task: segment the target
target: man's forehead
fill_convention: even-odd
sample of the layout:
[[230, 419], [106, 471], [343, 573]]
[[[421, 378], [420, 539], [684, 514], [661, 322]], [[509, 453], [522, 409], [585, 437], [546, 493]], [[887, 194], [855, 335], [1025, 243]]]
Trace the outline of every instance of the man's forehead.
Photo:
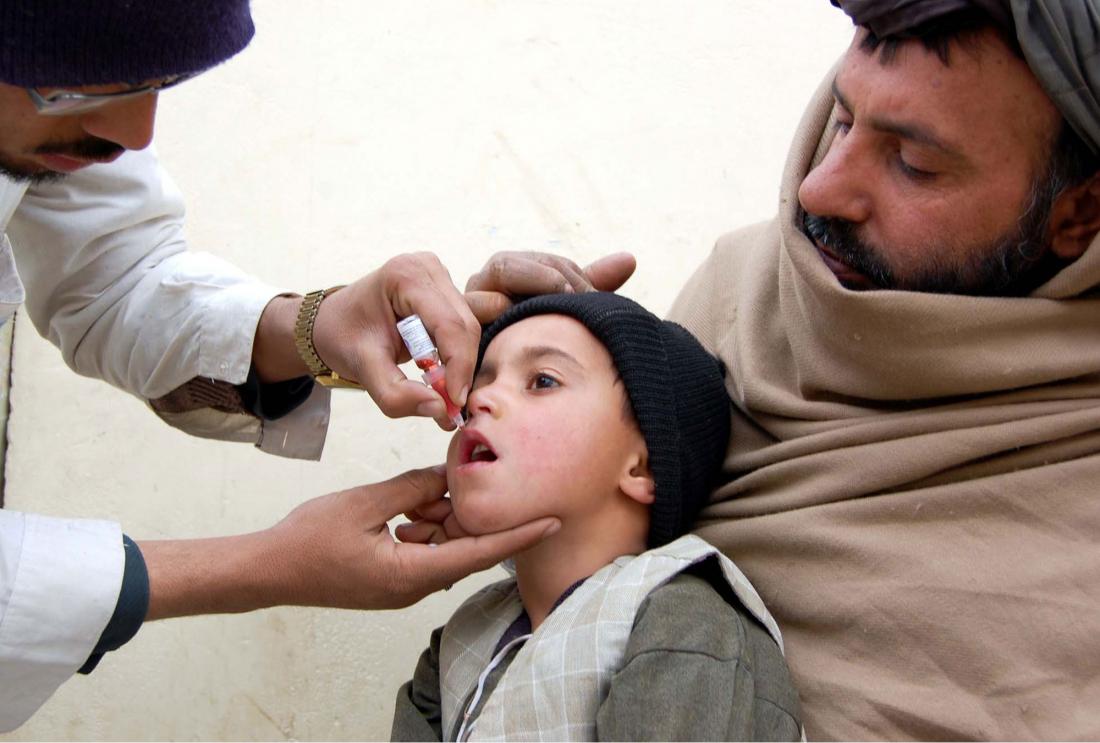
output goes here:
[[832, 0], [859, 26], [871, 30], [877, 37], [886, 39], [918, 36], [926, 40], [945, 38], [961, 29], [987, 27], [996, 28], [1027, 62], [1029, 70], [1053, 102], [1066, 122], [1094, 153], [1100, 153], [1100, 32], [1100, 0], [901, 0]]
[[[902, 116], [892, 115], [888, 112], [871, 114], [866, 120], [873, 129], [885, 133], [935, 149], [942, 155], [956, 161], [960, 164], [967, 164], [965, 148], [939, 132], [938, 128], [930, 122], [913, 120]], [[856, 107], [849, 96], [845, 94], [842, 85], [839, 81], [839, 71], [832, 85], [833, 95], [839, 104], [852, 115], [856, 112]]]
[[926, 135], [947, 150], [966, 151], [965, 142], [1004, 138], [1046, 151], [1061, 122], [1060, 114], [1024, 61], [1014, 54], [993, 29], [975, 35], [974, 43], [945, 63], [934, 50], [927, 49], [918, 41], [910, 40], [900, 43], [890, 59], [884, 61], [876, 51], [861, 48], [867, 32], [859, 29], [836, 74], [833, 86], [845, 101], [858, 108], [862, 101], [868, 101], [878, 115], [894, 119], [887, 123], [905, 126], [917, 125], [914, 140]]

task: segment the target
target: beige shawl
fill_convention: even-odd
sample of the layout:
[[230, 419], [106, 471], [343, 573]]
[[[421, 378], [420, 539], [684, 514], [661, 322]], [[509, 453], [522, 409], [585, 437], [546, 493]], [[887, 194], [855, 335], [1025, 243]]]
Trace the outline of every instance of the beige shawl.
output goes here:
[[797, 188], [827, 137], [831, 100], [826, 80], [805, 114], [790, 152], [776, 220], [723, 237], [681, 293], [671, 313], [727, 363], [734, 414], [725, 485], [717, 490], [697, 530], [741, 566], [779, 622], [804, 708], [806, 733], [812, 738], [1100, 738], [1100, 239], [1077, 261], [1027, 298], [976, 298], [891, 291], [851, 292], [841, 287], [798, 228]]

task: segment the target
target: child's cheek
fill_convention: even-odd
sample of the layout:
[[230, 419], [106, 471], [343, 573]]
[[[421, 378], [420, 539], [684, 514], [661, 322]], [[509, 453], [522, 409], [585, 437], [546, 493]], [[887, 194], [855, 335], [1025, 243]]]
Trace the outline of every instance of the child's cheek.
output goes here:
[[534, 478], [533, 482], [542, 482], [541, 478], [550, 477], [575, 463], [582, 454], [576, 450], [579, 432], [563, 430], [559, 420], [545, 420], [535, 424], [526, 425], [517, 430], [515, 439], [517, 452], [522, 452], [527, 476]]

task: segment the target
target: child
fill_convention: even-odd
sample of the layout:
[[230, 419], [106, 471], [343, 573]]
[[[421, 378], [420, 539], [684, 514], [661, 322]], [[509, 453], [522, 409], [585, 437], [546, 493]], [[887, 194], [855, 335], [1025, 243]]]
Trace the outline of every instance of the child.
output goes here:
[[783, 657], [779, 630], [746, 578], [726, 557], [688, 531], [721, 466], [729, 435], [729, 404], [719, 363], [682, 327], [659, 319], [627, 298], [607, 293], [545, 295], [521, 302], [484, 331], [465, 429], [453, 437], [446, 462], [454, 517], [464, 532], [478, 535], [553, 514], [561, 520], [561, 531], [514, 558], [515, 577], [486, 587], [464, 603], [443, 627], [435, 631], [411, 681], [399, 690], [392, 734], [394, 740], [800, 739], [799, 704]]

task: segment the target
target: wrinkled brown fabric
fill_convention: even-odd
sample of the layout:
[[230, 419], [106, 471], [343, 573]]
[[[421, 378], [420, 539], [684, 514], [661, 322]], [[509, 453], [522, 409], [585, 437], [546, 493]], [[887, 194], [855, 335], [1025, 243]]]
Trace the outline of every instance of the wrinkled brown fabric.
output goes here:
[[236, 386], [225, 382], [202, 377], [196, 377], [160, 398], [149, 400], [150, 406], [156, 411], [162, 413], [184, 413], [205, 408], [211, 408], [225, 413], [253, 415], [244, 408], [240, 394]]
[[1100, 0], [831, 0], [834, 5], [842, 8], [856, 24], [868, 28], [879, 37], [904, 36], [912, 29], [940, 16], [968, 8], [979, 8], [1016, 37], [1031, 69], [1068, 122], [1094, 152], [1100, 152]]
[[724, 237], [679, 296], [670, 317], [686, 326], [726, 363], [734, 414], [725, 485], [716, 491], [696, 530], [734, 559], [754, 583], [782, 628], [809, 739], [1100, 739], [1100, 403], [1100, 242], [1028, 298], [980, 298], [892, 291], [851, 292], [841, 287], [797, 227], [797, 190], [829, 128], [831, 75], [807, 110], [788, 159], [777, 219]]

